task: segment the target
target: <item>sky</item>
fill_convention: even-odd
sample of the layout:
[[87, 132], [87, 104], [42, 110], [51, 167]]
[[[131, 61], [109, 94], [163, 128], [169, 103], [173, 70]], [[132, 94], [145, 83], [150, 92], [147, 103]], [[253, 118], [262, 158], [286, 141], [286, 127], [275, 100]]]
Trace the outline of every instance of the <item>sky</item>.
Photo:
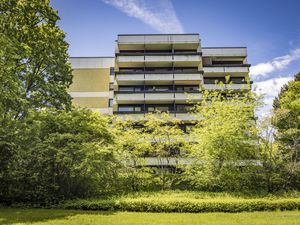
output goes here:
[[236, 47], [243, 46], [247, 47], [248, 55], [248, 61], [251, 65], [250, 73], [256, 92], [264, 95], [265, 106], [260, 110], [261, 115], [268, 114], [271, 108], [273, 99], [278, 93], [282, 85], [293, 79], [293, 75], [300, 71], [300, 0], [51, 0], [51, 4], [58, 12], [61, 19], [58, 24], [66, 33], [66, 39], [70, 45], [69, 52], [70, 56], [113, 56], [115, 43], [118, 34], [153, 33], [199, 33], [202, 46], [209, 47]]

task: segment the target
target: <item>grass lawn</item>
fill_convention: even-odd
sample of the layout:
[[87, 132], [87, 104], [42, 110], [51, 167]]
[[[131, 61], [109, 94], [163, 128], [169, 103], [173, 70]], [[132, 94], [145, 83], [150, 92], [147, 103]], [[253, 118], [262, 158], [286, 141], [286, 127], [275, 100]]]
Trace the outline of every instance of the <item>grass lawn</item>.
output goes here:
[[240, 213], [202, 213], [198, 214], [184, 213], [147, 213], [125, 212], [107, 212], [85, 211], [64, 210], [48, 209], [26, 209], [0, 208], [0, 225], [19, 225], [23, 224], [42, 225], [64, 225], [68, 224], [75, 225], [143, 225], [213, 225], [292, 225], [300, 225], [300, 211], [287, 211]]

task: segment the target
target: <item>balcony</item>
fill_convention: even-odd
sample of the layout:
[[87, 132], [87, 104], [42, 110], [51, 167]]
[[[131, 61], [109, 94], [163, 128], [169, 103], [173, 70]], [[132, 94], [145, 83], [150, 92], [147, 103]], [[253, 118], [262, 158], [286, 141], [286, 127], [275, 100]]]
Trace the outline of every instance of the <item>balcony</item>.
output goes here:
[[180, 103], [184, 103], [188, 101], [189, 100], [194, 101], [198, 101], [201, 99], [202, 95], [199, 91], [191, 92], [168, 91], [160, 92], [156, 91], [134, 92], [126, 92], [120, 91], [122, 92], [115, 92], [115, 96], [116, 102], [121, 104], [134, 103], [174, 103], [172, 102]]
[[202, 84], [203, 78], [202, 74], [199, 72], [197, 73], [167, 73], [157, 73], [137, 74], [124, 74], [120, 73], [116, 74], [116, 80], [119, 85], [136, 84], [144, 84], [142, 83], [149, 84], [170, 84], [174, 81], [200, 81], [198, 82]]
[[126, 50], [149, 49], [171, 49], [172, 47], [177, 48], [182, 48], [182, 46], [186, 48], [193, 49], [197, 49], [199, 45], [199, 34], [161, 34], [163, 35], [158, 34], [152, 35], [154, 34], [136, 35], [129, 35], [123, 34], [125, 35], [118, 35], [117, 45], [119, 50]]
[[[131, 119], [138, 120], [142, 120], [144, 119], [146, 114], [151, 112], [144, 111], [140, 111], [142, 112], [115, 112], [113, 113], [119, 117], [126, 119], [126, 118]], [[196, 120], [196, 118], [195, 116], [191, 114], [186, 111], [168, 111], [169, 115], [179, 119], [183, 121], [191, 121]]]
[[145, 54], [137, 55], [129, 55], [117, 54], [116, 57], [116, 63], [117, 63], [119, 67], [142, 67], [147, 66], [145, 67], [166, 66], [164, 67], [170, 66], [168, 67], [177, 66], [193, 66], [197, 67], [199, 66], [201, 62], [201, 58], [200, 54], [185, 53], [185, 54], [179, 53], [181, 54], [170, 54], [172, 53], [164, 55], [159, 54], [143, 55]]
[[211, 48], [207, 48], [203, 47], [202, 49], [202, 53], [203, 57], [209, 56], [212, 57], [243, 57], [243, 58], [247, 57], [247, 48], [243, 47], [221, 47], [217, 48], [213, 47]]
[[242, 84], [225, 84], [221, 85], [215, 84], [204, 84], [204, 88], [207, 90], [250, 90], [251, 88], [252, 87], [248, 85], [250, 84], [244, 83], [240, 83]]
[[229, 75], [242, 74], [246, 75], [249, 73], [249, 69], [250, 65], [248, 64], [240, 64], [236, 65], [232, 64], [234, 65], [214, 65], [204, 66], [203, 69], [204, 73], [208, 75], [211, 74], [222, 74]]

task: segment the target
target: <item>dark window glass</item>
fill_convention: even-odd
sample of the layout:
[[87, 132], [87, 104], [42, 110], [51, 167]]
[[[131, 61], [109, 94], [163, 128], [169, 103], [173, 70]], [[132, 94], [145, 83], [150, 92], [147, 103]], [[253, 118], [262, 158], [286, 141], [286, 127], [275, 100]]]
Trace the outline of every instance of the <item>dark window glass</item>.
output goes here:
[[110, 83], [109, 84], [109, 90], [114, 90], [114, 83], [112, 82]]
[[134, 111], [134, 107], [132, 106], [119, 106], [118, 110], [119, 108], [119, 112], [133, 112]]
[[113, 107], [113, 99], [109, 99], [109, 107]]
[[114, 67], [110, 67], [110, 75], [114, 75], [115, 74]]

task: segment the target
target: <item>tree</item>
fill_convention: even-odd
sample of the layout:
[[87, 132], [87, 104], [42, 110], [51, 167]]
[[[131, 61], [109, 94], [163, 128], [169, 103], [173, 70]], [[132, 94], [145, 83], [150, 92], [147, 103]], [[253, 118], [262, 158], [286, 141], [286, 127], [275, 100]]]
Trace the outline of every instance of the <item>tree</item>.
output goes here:
[[29, 202], [42, 203], [56, 201], [73, 198], [81, 198], [95, 196], [101, 193], [113, 192], [117, 178], [117, 162], [110, 147], [113, 142], [113, 137], [109, 130], [107, 117], [85, 110], [77, 109], [70, 112], [57, 110], [42, 110], [38, 112], [30, 113], [26, 119], [26, 123], [22, 123], [20, 128], [24, 129], [19, 137], [15, 142], [18, 147], [10, 164], [10, 171], [12, 179], [6, 184], [8, 187], [7, 192], [0, 191], [0, 200], [10, 202]]
[[144, 157], [149, 148], [150, 142], [145, 139], [145, 135], [143, 130], [140, 124], [136, 121], [129, 117], [125, 119], [118, 117], [113, 120], [113, 124], [115, 140], [113, 147], [116, 153], [121, 166], [122, 166], [119, 171], [120, 178], [122, 181], [124, 189], [127, 191], [129, 190], [136, 191], [149, 188], [151, 182], [152, 174], [151, 168], [146, 167]]
[[158, 181], [160, 186], [162, 190], [170, 188], [175, 185], [178, 180], [177, 174], [181, 171], [179, 170], [180, 162], [179, 160], [182, 155], [182, 151], [183, 147], [188, 140], [184, 137], [184, 133], [180, 127], [181, 121], [171, 116], [167, 113], [163, 112], [158, 112], [154, 113], [148, 113], [145, 117], [143, 125], [144, 129], [145, 139], [149, 141], [150, 143], [147, 153], [148, 156], [155, 160], [157, 166], [156, 169], [158, 176]]
[[295, 188], [300, 187], [300, 123], [300, 72], [295, 77], [294, 81], [290, 81], [287, 85], [284, 86], [279, 94], [278, 98], [275, 99], [273, 104], [274, 112], [274, 121], [273, 123], [277, 130], [275, 137], [275, 139], [283, 156], [285, 173], [286, 173], [286, 188]]
[[260, 160], [262, 164], [262, 171], [259, 172], [262, 174], [262, 181], [260, 187], [266, 188], [267, 192], [271, 192], [279, 190], [284, 187], [281, 185], [283, 184], [284, 178], [281, 167], [284, 167], [281, 151], [280, 153], [277, 142], [274, 141], [274, 138], [276, 130], [272, 123], [273, 117], [266, 117], [259, 120], [260, 142]]
[[0, 76], [1, 86], [0, 90], [1, 94], [0, 104], [1, 116], [7, 118], [9, 115], [16, 119], [23, 118], [29, 109], [50, 107], [70, 109], [71, 104], [71, 99], [66, 90], [72, 82], [71, 68], [68, 62], [68, 45], [65, 41], [65, 33], [56, 25], [59, 18], [57, 13], [49, 4], [49, 0], [33, 0], [29, 1], [19, 0], [0, 0], [0, 42], [3, 47], [0, 51], [1, 63]]
[[254, 170], [257, 165], [257, 159], [259, 151], [257, 131], [255, 123], [254, 110], [257, 105], [256, 98], [251, 92], [235, 93], [231, 90], [215, 91], [209, 91], [205, 90], [203, 94], [203, 100], [196, 105], [194, 113], [198, 120], [191, 134], [195, 143], [191, 145], [190, 152], [190, 157], [193, 163], [186, 169], [186, 173], [190, 178], [192, 182], [195, 186], [203, 189], [220, 190], [241, 190], [250, 186], [249, 181], [254, 174]]
[[66, 109], [71, 109], [71, 98], [66, 91], [72, 80], [71, 67], [68, 61], [68, 45], [65, 40], [65, 33], [56, 25], [59, 18], [57, 13], [49, 4], [49, 0], [34, 0], [30, 1], [20, 0], [0, 0], [0, 43], [1, 47], [0, 52], [0, 193], [7, 193], [12, 181], [16, 176], [13, 172], [16, 166], [13, 162], [21, 151], [25, 151], [32, 143], [24, 149], [17, 140], [21, 137], [25, 137], [27, 129], [28, 130], [26, 117], [30, 117], [29, 113], [34, 113], [39, 110], [47, 108]]

